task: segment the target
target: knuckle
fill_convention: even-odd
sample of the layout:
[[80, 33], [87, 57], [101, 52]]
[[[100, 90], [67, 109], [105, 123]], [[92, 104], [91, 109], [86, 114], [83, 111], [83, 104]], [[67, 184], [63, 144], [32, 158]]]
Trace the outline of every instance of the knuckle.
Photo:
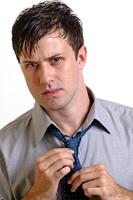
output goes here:
[[50, 152], [51, 151], [53, 155], [57, 155], [62, 153], [62, 149], [58, 148], [55, 148], [49, 151]]
[[40, 158], [37, 158], [36, 163], [36, 165], [39, 165], [41, 161], [40, 162]]
[[98, 164], [97, 166], [99, 170], [105, 170], [105, 165], [103, 164]]
[[44, 170], [43, 173], [44, 176], [49, 176], [49, 177], [53, 174], [49, 173], [49, 170], [48, 170]]
[[70, 160], [61, 158], [58, 162], [58, 164], [59, 162], [62, 167], [64, 166], [68, 166], [72, 168], [73, 166], [73, 162]]
[[85, 170], [81, 168], [79, 171], [79, 174], [82, 175], [83, 175], [84, 171]]
[[43, 172], [43, 170], [44, 170], [42, 165], [39, 165], [38, 167], [38, 171]]
[[41, 173], [46, 174], [47, 172], [47, 171], [44, 165], [42, 164], [38, 165], [38, 168], [37, 169], [39, 173]]
[[66, 160], [62, 158], [60, 158], [59, 161], [61, 164], [62, 165], [63, 165], [67, 164]]
[[55, 148], [53, 149], [52, 150], [53, 153], [58, 153], [59, 151], [59, 149], [57, 148]]
[[57, 159], [58, 158], [63, 159], [64, 155], [62, 152], [56, 152]]
[[59, 171], [59, 173], [62, 177], [63, 176], [67, 174], [69, 171], [70, 173], [70, 167], [65, 167], [63, 168]]
[[64, 175], [66, 170], [64, 169], [66, 168], [62, 168], [59, 173], [61, 174], [59, 175]]
[[42, 163], [41, 163], [37, 161], [36, 162], [36, 169], [38, 169], [38, 171], [43, 171], [44, 168]]
[[106, 187], [102, 187], [101, 195], [104, 196], [107, 192]]
[[87, 184], [85, 183], [82, 184], [82, 189], [85, 190], [87, 189]]
[[83, 183], [82, 188], [86, 196], [91, 197], [90, 189], [89, 189], [85, 183], [84, 185]]
[[40, 170], [38, 171], [43, 171], [44, 170], [46, 165], [44, 165], [44, 162], [40, 162], [40, 160], [38, 158], [36, 161], [36, 169]]
[[106, 170], [101, 170], [100, 173], [102, 177], [106, 177], [107, 173]]
[[53, 175], [55, 174], [50, 170], [48, 169], [46, 170], [44, 170], [43, 173], [43, 177], [49, 178], [47, 179], [49, 180], [54, 179]]
[[84, 177], [84, 174], [81, 172], [78, 177], [79, 182], [83, 182], [82, 181]]
[[101, 185], [104, 186], [106, 184], [106, 180], [103, 176], [102, 178], [100, 178]]

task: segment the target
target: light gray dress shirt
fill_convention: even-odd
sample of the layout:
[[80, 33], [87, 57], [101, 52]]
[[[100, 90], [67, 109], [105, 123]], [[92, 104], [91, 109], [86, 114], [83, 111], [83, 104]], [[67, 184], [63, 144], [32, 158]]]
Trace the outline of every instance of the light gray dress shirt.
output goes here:
[[[91, 166], [100, 163], [105, 164], [109, 172], [118, 184], [132, 191], [133, 191], [133, 109], [122, 105], [98, 99], [94, 97], [94, 101], [86, 119], [81, 128], [82, 130], [92, 124], [91, 128], [87, 132], [82, 139], [79, 148], [79, 157], [82, 167]], [[64, 146], [58, 139], [52, 136], [46, 131], [48, 127], [52, 122], [44, 111], [36, 101], [34, 108], [21, 116], [9, 124], [0, 131], [0, 200], [20, 200], [32, 186], [34, 181], [35, 161], [38, 157], [53, 148]], [[55, 198], [60, 200], [60, 196]]]

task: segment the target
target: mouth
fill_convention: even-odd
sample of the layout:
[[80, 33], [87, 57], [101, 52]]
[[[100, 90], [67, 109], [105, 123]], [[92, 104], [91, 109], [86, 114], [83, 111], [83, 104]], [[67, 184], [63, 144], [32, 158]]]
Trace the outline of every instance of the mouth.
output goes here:
[[44, 96], [55, 96], [63, 89], [59, 88], [57, 89], [52, 89], [46, 90], [41, 94]]

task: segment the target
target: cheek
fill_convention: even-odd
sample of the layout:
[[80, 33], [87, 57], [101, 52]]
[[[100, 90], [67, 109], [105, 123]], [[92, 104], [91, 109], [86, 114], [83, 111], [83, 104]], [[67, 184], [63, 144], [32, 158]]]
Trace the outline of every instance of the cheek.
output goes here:
[[79, 85], [80, 79], [80, 75], [79, 70], [75, 69], [71, 70], [69, 72], [65, 72], [62, 78], [62, 80], [65, 84], [67, 88], [68, 86], [72, 88], [73, 86], [73, 88], [77, 87], [78, 83]]
[[27, 83], [28, 87], [31, 85], [32, 85], [32, 81], [31, 77], [30, 77], [26, 75], [24, 75], [26, 83]]
[[67, 65], [68, 66], [64, 67], [64, 73], [63, 71], [65, 77], [66, 74], [66, 77], [71, 78], [75, 78], [79, 76], [79, 72], [81, 71], [77, 63], [78, 62], [71, 62], [67, 63]]
[[24, 71], [23, 75], [24, 73], [24, 77], [26, 81], [27, 85], [36, 85], [37, 81], [37, 76], [36, 76], [32, 73], [25, 73]]
[[68, 75], [68, 78], [71, 78], [74, 82], [74, 80], [77, 81], [78, 80], [80, 75], [80, 71], [77, 65], [75, 66], [70, 68]]
[[24, 75], [25, 80], [29, 90], [30, 90], [30, 91], [32, 94], [35, 89], [36, 85], [36, 84], [35, 80], [30, 76], [26, 74], [27, 75]]

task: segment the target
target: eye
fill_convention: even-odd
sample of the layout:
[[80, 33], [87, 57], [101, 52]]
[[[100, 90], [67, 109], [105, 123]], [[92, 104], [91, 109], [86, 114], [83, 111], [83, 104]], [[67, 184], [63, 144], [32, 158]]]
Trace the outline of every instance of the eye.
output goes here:
[[62, 63], [63, 59], [62, 57], [53, 57], [51, 60], [51, 64], [54, 65], [58, 65]]
[[60, 57], [56, 57], [54, 58], [53, 59], [54, 62], [59, 62], [60, 61]]
[[26, 64], [26, 68], [33, 70], [38, 68], [39, 66], [39, 64], [34, 62], [30, 62]]

